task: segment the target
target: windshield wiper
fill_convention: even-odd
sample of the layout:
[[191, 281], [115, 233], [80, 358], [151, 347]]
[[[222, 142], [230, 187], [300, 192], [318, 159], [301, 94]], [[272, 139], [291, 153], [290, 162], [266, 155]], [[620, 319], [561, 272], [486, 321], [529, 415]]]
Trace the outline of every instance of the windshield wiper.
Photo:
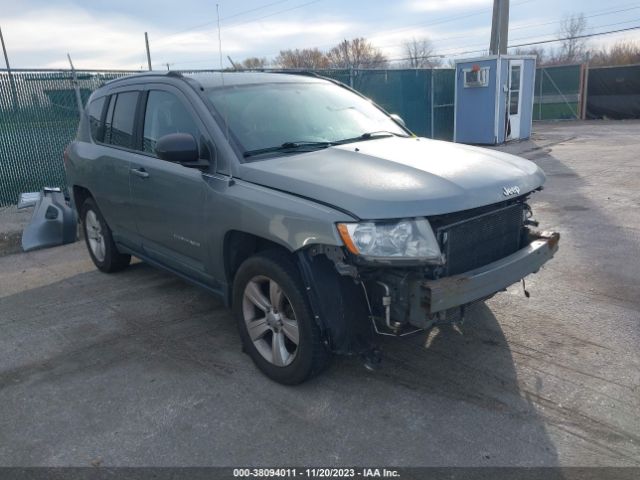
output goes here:
[[359, 141], [368, 140], [379, 138], [387, 138], [393, 136], [405, 138], [409, 138], [409, 135], [401, 134], [395, 132], [384, 130], [380, 130], [378, 131], [366, 132], [359, 136], [336, 141], [333, 143], [338, 144], [342, 144], [351, 143]]
[[245, 158], [258, 155], [275, 152], [293, 152], [304, 151], [304, 149], [327, 148], [335, 144], [333, 142], [323, 141], [298, 141], [294, 142], [286, 142], [278, 146], [264, 148], [246, 151], [243, 155]]

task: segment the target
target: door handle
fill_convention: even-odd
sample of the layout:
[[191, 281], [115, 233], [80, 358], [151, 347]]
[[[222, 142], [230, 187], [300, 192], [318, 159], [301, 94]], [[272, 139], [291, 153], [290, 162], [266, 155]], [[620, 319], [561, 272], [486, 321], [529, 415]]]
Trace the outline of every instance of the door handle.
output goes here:
[[149, 177], [151, 175], [147, 172], [146, 172], [144, 168], [141, 168], [137, 169], [133, 168], [129, 171], [133, 174], [141, 178], [145, 179]]

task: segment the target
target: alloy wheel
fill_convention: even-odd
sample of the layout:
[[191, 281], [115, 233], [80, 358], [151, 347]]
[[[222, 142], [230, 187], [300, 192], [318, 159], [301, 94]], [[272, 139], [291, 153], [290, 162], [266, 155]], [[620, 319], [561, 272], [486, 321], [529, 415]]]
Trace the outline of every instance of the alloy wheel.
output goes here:
[[244, 289], [242, 309], [244, 319], [250, 339], [260, 354], [270, 363], [279, 367], [285, 367], [291, 364], [296, 356], [299, 344], [299, 332], [297, 318], [290, 301], [278, 283], [265, 276], [256, 276], [249, 281]]
[[104, 261], [106, 253], [105, 246], [105, 240], [100, 222], [96, 214], [93, 210], [88, 210], [85, 217], [85, 231], [91, 251], [96, 259], [100, 262]]

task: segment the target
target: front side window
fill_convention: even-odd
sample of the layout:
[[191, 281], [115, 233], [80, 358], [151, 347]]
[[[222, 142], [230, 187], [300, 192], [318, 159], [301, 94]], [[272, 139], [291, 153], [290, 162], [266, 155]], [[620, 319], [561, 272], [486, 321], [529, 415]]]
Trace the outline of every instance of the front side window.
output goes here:
[[102, 141], [103, 126], [102, 123], [102, 114], [105, 101], [107, 97], [102, 97], [90, 102], [87, 112], [89, 119], [89, 126], [92, 139], [99, 142]]
[[186, 133], [190, 134], [200, 143], [200, 132], [191, 115], [185, 107], [176, 96], [168, 92], [151, 90], [149, 93], [146, 108], [143, 135], [143, 151], [155, 155], [155, 146], [159, 138], [165, 135], [173, 133]]
[[116, 95], [112, 95], [106, 122], [105, 135], [104, 142], [115, 146], [119, 146], [129, 148], [133, 148], [135, 114], [136, 110], [138, 96], [138, 92], [124, 92]]
[[216, 111], [217, 115], [227, 122], [230, 131], [239, 143], [246, 156], [248, 152], [269, 148], [291, 142], [337, 142], [356, 138], [368, 133], [383, 132], [403, 136], [407, 133], [382, 111], [369, 101], [344, 88], [325, 82], [305, 82], [303, 83], [272, 83], [256, 85], [242, 85], [212, 88], [206, 94]]

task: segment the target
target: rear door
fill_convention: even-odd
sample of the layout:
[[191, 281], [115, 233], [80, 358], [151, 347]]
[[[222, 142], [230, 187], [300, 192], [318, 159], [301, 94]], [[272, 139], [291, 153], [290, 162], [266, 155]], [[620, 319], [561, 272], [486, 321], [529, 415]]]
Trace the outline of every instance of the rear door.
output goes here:
[[140, 109], [141, 149], [130, 165], [130, 180], [132, 200], [134, 204], [137, 229], [146, 255], [173, 269], [209, 284], [211, 280], [205, 271], [206, 255], [205, 228], [203, 224], [207, 187], [200, 170], [159, 159], [155, 153], [155, 145], [159, 138], [169, 133], [188, 133], [193, 135], [200, 145], [200, 157], [211, 161], [212, 144], [203, 134], [206, 130], [187, 99], [177, 88], [166, 85], [158, 85], [145, 92], [143, 103]]
[[[103, 123], [94, 118], [92, 122], [102, 128], [92, 128], [96, 135], [95, 140], [98, 147], [94, 150], [98, 156], [95, 163], [95, 171], [92, 175], [91, 191], [101, 211], [112, 231], [115, 241], [135, 249], [139, 248], [135, 219], [130, 196], [129, 175], [131, 160], [137, 156], [134, 147], [136, 135], [136, 113], [141, 92], [135, 85], [115, 91], [105, 98], [103, 106]], [[98, 116], [97, 105], [93, 117]]]

